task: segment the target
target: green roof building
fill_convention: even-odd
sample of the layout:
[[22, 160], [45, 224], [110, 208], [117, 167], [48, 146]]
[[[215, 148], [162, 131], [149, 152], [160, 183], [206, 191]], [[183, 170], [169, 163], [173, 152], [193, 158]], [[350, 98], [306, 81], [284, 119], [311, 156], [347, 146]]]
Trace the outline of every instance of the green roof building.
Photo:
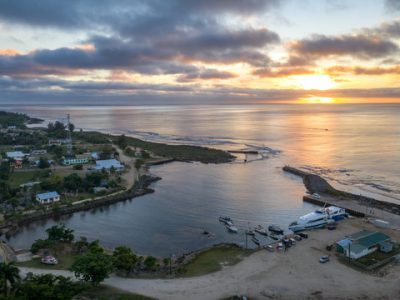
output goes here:
[[375, 232], [364, 230], [349, 236], [345, 239], [336, 242], [336, 247], [338, 252], [343, 254], [348, 257], [355, 259], [365, 256], [377, 250], [384, 252], [388, 252], [392, 251], [392, 245], [390, 242], [391, 238], [385, 234], [381, 232]]

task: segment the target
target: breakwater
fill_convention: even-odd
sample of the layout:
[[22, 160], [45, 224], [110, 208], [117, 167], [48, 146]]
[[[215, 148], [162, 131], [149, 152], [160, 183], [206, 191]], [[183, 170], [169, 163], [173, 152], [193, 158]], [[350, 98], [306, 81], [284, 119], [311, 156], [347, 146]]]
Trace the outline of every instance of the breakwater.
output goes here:
[[[329, 198], [342, 201], [343, 207], [348, 210], [351, 210], [351, 208], [346, 207], [346, 201], [351, 201], [361, 206], [365, 207], [374, 208], [382, 210], [398, 215], [400, 215], [400, 204], [392, 203], [361, 195], [357, 195], [349, 192], [338, 190], [332, 187], [325, 179], [318, 175], [310, 173], [300, 169], [289, 166], [284, 166], [283, 170], [292, 174], [299, 176], [303, 178], [303, 182], [309, 192], [314, 193], [320, 193], [322, 197], [323, 202], [323, 206], [327, 200], [329, 203]], [[303, 200], [316, 204], [320, 205], [318, 199], [314, 199], [308, 196], [304, 196]], [[365, 217], [365, 214], [358, 211], [361, 216], [362, 213]], [[337, 206], [337, 204], [333, 204]], [[354, 210], [356, 213], [358, 212]]]

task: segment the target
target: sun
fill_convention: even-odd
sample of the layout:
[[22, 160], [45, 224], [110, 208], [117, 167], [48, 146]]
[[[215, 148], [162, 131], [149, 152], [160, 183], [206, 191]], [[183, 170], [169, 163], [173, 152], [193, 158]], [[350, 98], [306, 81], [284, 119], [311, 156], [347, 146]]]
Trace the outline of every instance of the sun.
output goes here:
[[301, 99], [300, 103], [309, 104], [330, 104], [335, 103], [335, 99], [328, 97], [327, 97], [309, 96], [309, 97]]
[[326, 90], [331, 89], [335, 87], [335, 82], [327, 75], [304, 75], [302, 76], [295, 76], [293, 77], [297, 85], [304, 89], [309, 90]]

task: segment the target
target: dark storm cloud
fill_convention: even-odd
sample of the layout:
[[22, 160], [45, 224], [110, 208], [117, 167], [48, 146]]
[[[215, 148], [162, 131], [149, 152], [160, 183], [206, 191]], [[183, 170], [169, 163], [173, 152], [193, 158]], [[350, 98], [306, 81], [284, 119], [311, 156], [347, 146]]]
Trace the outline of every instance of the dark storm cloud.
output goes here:
[[190, 65], [194, 62], [215, 63], [219, 64], [246, 63], [260, 67], [268, 65], [269, 59], [263, 49], [269, 45], [279, 43], [279, 35], [264, 28], [259, 29], [251, 28], [233, 30], [220, 23], [220, 18], [225, 15], [233, 14], [240, 16], [264, 13], [268, 9], [278, 6], [283, 0], [251, 0], [247, 1], [233, 0], [194, 1], [190, 0], [174, 1], [153, 0], [147, 1], [116, 1], [96, 0], [80, 1], [76, 0], [66, 1], [45, 0], [38, 2], [28, 0], [0, 2], [0, 20], [33, 26], [57, 28], [68, 30], [75, 28], [93, 33], [101, 31], [108, 35], [93, 35], [83, 42], [94, 45], [94, 51], [89, 51], [77, 48], [62, 48], [50, 50], [42, 49], [29, 54], [15, 56], [4, 59], [0, 55], [0, 66], [7, 65], [0, 72], [0, 74], [24, 74], [24, 67], [26, 74], [49, 74], [68, 73], [66, 70], [103, 69], [122, 69], [145, 74], [194, 74], [198, 69]]
[[306, 55], [314, 57], [319, 57], [340, 56], [347, 55], [360, 58], [371, 58], [387, 56], [398, 52], [399, 48], [395, 43], [387, 39], [383, 39], [376, 36], [362, 35], [324, 36], [326, 35], [316, 35], [311, 38], [304, 39], [294, 42], [291, 46], [292, 50], [299, 55]]
[[154, 20], [161, 29], [163, 23], [159, 21], [176, 23], [177, 19], [182, 18], [186, 19], [201, 15], [219, 15], [222, 13], [229, 13], [250, 14], [259, 12], [279, 5], [283, 0], [204, 0], [200, 1], [194, 0], [148, 0], [144, 1], [134, 0], [118, 0], [114, 1], [100, 0], [71, 0], [67, 1], [49, 0], [34, 1], [30, 0], [5, 0], [0, 2], [0, 18], [7, 21], [25, 25], [64, 28], [93, 29], [116, 25], [122, 26], [123, 25], [133, 24], [132, 28], [152, 25]]
[[179, 82], [190, 82], [194, 80], [205, 80], [224, 79], [228, 79], [237, 77], [238, 76], [230, 72], [225, 71], [221, 71], [213, 69], [202, 69], [204, 70], [199, 70], [196, 72], [189, 73], [179, 76], [177, 80]]

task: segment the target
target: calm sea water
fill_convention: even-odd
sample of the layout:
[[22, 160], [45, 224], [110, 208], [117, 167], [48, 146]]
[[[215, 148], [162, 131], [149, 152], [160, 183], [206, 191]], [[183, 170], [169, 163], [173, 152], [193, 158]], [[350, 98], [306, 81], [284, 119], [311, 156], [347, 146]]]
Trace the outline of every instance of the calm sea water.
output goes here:
[[[102, 240], [109, 248], [125, 243], [140, 253], [162, 256], [181, 253], [228, 240], [244, 244], [243, 230], [249, 226], [276, 223], [285, 227], [294, 219], [312, 209], [309, 204], [302, 203], [301, 197], [304, 192], [302, 184], [298, 179], [282, 173], [281, 167], [286, 164], [308, 168], [323, 175], [341, 188], [391, 201], [400, 201], [400, 105], [262, 105], [240, 106], [122, 106], [28, 107], [5, 105], [2, 109], [21, 111], [50, 120], [64, 120], [68, 112], [77, 128], [100, 130], [113, 133], [122, 133], [146, 139], [174, 143], [204, 145], [225, 149], [254, 149], [263, 150], [268, 158], [260, 160], [256, 157], [249, 157], [250, 163], [242, 163], [243, 157], [231, 164], [215, 165], [176, 163], [152, 168], [152, 172], [164, 178], [154, 185], [156, 193], [93, 211], [75, 214], [63, 221], [80, 235]], [[45, 229], [56, 221], [47, 221], [30, 225], [10, 241], [16, 248], [27, 247], [33, 240], [42, 236]], [[219, 215], [230, 215], [241, 230], [239, 235], [231, 235], [216, 221]], [[202, 235], [203, 228], [209, 230], [213, 236], [207, 237]]]

